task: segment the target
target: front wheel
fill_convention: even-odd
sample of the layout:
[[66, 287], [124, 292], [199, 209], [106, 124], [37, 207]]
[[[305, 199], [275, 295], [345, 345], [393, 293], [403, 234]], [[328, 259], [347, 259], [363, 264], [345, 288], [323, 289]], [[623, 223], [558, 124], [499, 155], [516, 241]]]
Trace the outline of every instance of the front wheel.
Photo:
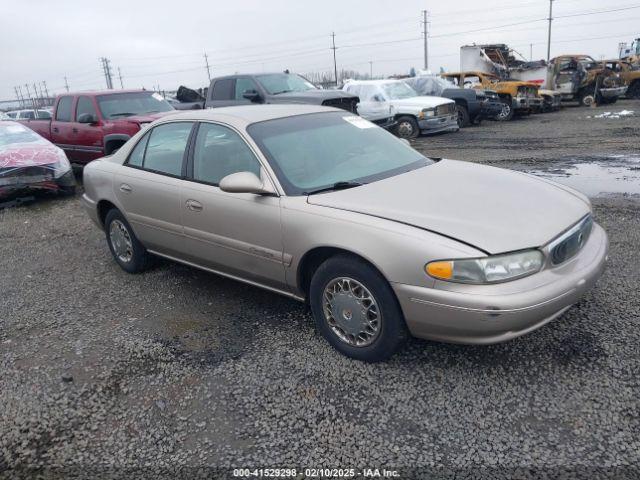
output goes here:
[[640, 99], [640, 80], [638, 80], [631, 84], [626, 93], [626, 97], [629, 98], [633, 98]]
[[105, 220], [105, 229], [107, 242], [110, 250], [114, 258], [121, 268], [130, 273], [138, 273], [147, 269], [151, 263], [151, 257], [145, 248], [139, 241], [135, 235], [131, 227], [121, 212], [114, 208], [107, 213]]
[[402, 312], [392, 289], [379, 272], [367, 263], [354, 257], [343, 255], [338, 255], [327, 260], [317, 269], [312, 278], [309, 291], [311, 309], [318, 329], [329, 343], [337, 350], [348, 357], [368, 362], [376, 362], [388, 359], [408, 337], [407, 330]]
[[414, 117], [408, 116], [403, 116], [398, 118], [396, 128], [396, 135], [401, 138], [410, 139], [414, 139], [419, 135], [420, 131], [419, 126], [417, 121]]
[[468, 127], [471, 123], [470, 116], [468, 111], [466, 107], [460, 105], [456, 105], [457, 117], [457, 121], [459, 128], [463, 128]]
[[510, 121], [513, 117], [515, 113], [510, 99], [502, 99], [502, 109], [496, 117], [497, 121]]

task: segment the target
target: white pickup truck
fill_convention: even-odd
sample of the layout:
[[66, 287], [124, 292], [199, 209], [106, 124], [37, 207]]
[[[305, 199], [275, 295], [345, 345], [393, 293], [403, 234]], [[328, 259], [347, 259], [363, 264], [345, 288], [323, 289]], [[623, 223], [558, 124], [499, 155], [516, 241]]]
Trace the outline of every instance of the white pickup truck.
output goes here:
[[402, 80], [348, 80], [343, 87], [345, 91], [358, 96], [360, 100], [357, 109], [360, 116], [375, 123], [381, 122], [393, 117], [397, 123], [395, 127], [395, 134], [402, 138], [415, 138], [421, 133], [455, 132], [459, 130], [457, 119], [456, 105], [454, 101], [446, 98], [429, 96], [421, 96]]

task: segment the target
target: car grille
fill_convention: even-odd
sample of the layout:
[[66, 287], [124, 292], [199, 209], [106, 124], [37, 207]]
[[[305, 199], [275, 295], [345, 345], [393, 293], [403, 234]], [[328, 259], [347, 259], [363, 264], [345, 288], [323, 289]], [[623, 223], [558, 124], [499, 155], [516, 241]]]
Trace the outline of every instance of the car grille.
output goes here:
[[455, 113], [455, 103], [448, 103], [448, 104], [437, 106], [435, 110], [435, 115], [438, 116], [450, 115], [454, 113]]
[[550, 258], [553, 265], [559, 265], [574, 257], [582, 248], [586, 243], [592, 230], [593, 220], [590, 214], [579, 223], [552, 243], [550, 247]]
[[347, 97], [345, 98], [341, 98], [331, 99], [323, 101], [322, 105], [325, 106], [337, 108], [349, 111], [353, 113], [357, 113], [357, 105], [360, 100], [356, 97]]
[[0, 184], [6, 185], [10, 184], [19, 183], [45, 181], [53, 179], [53, 170], [49, 164], [44, 166], [12, 167], [0, 168]]

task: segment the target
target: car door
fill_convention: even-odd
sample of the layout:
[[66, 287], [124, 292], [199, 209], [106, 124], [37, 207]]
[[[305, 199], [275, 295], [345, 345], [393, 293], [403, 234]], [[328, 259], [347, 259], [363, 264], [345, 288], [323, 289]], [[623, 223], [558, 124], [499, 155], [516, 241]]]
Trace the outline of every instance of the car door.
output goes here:
[[189, 181], [182, 186], [182, 208], [186, 249], [192, 257], [192, 261], [208, 268], [281, 290], [286, 288], [283, 254], [279, 196], [273, 196], [223, 192], [218, 186], [221, 179], [230, 174], [249, 170], [269, 182], [255, 154], [239, 133], [225, 125], [202, 122], [198, 128], [189, 161], [188, 174]]
[[247, 102], [235, 100], [235, 92], [236, 78], [222, 78], [214, 81], [209, 94], [209, 99], [206, 103], [206, 108], [212, 108], [238, 105]]
[[70, 161], [77, 161], [76, 152], [74, 144], [75, 140], [75, 135], [73, 131], [74, 126], [72, 121], [74, 98], [73, 96], [61, 96], [58, 100], [55, 112], [55, 117], [51, 122], [51, 139], [53, 143], [64, 150]]
[[[79, 163], [87, 163], [102, 156], [104, 151], [103, 140], [103, 135], [96, 107], [93, 98], [86, 96], [79, 96], [76, 103], [75, 114], [75, 119], [72, 130], [76, 135], [74, 156]], [[95, 122], [79, 121], [80, 120], [86, 120], [88, 115], [92, 116]]]
[[114, 177], [114, 191], [127, 219], [141, 242], [151, 251], [178, 258], [184, 258], [185, 250], [182, 223], [181, 194], [187, 147], [194, 122], [179, 121], [161, 124], [153, 128], [139, 140], [119, 172]]
[[391, 116], [390, 105], [385, 99], [383, 95], [375, 85], [361, 85], [358, 94], [360, 101], [358, 105], [358, 114], [364, 118], [371, 120], [379, 120], [387, 118]]
[[[263, 99], [260, 93], [260, 89], [255, 81], [250, 77], [237, 77], [235, 82], [234, 91], [234, 100], [240, 104], [262, 103]], [[245, 98], [244, 94], [252, 94], [256, 96], [253, 99]]]

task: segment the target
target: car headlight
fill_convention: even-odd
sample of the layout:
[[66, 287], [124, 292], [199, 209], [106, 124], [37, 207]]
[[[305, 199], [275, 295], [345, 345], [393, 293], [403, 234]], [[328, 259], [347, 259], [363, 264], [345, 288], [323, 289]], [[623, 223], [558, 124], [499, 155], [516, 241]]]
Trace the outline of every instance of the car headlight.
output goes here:
[[66, 155], [62, 149], [58, 153], [58, 157], [57, 161], [53, 164], [54, 178], [58, 178], [65, 174], [71, 170], [71, 166], [68, 160]]
[[489, 284], [518, 279], [539, 272], [544, 264], [544, 256], [540, 250], [527, 250], [510, 254], [498, 255], [472, 259], [459, 259], [430, 262], [425, 267], [426, 273], [436, 279], [459, 283], [482, 284]]
[[422, 109], [418, 116], [419, 119], [422, 119], [426, 117], [431, 117], [435, 116], [435, 109], [433, 108], [424, 108], [426, 109]]

